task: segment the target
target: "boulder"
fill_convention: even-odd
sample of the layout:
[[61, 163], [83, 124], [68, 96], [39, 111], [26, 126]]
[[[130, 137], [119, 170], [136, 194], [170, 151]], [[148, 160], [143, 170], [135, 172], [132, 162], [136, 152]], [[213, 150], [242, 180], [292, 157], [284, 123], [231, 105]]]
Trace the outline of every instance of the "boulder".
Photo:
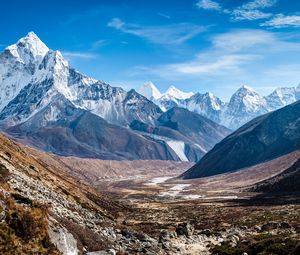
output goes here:
[[269, 222], [267, 223], [263, 225], [262, 224], [261, 230], [264, 231], [268, 231], [273, 230], [279, 228], [280, 224], [275, 222]]
[[176, 231], [177, 235], [186, 235], [184, 236], [189, 237], [193, 235], [194, 231], [194, 227], [189, 223], [181, 223], [177, 225]]

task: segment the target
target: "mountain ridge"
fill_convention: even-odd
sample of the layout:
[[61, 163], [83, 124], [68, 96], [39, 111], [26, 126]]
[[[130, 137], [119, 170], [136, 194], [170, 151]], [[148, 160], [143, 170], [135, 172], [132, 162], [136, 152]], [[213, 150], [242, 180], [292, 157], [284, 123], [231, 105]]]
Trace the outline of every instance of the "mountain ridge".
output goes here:
[[[157, 105], [133, 89], [128, 91], [118, 87], [113, 87], [103, 81], [97, 80], [80, 73], [71, 67], [60, 52], [49, 49], [34, 33], [30, 32], [26, 37], [20, 39], [17, 43], [10, 46], [0, 55], [0, 75], [2, 96], [8, 94], [8, 100], [3, 100], [0, 96], [0, 104], [3, 108], [0, 112], [0, 127], [2, 131], [19, 138], [23, 141], [38, 148], [65, 156], [96, 157], [107, 159], [149, 159], [172, 160], [185, 160], [198, 161], [204, 154], [200, 147], [194, 146], [194, 142], [188, 139], [171, 141], [165, 137], [160, 137], [138, 132], [129, 128], [131, 123], [135, 121], [155, 126], [159, 117], [163, 113]], [[179, 93], [172, 87], [169, 92]], [[224, 130], [224, 136], [218, 137], [217, 141], [227, 134]], [[178, 139], [183, 138], [177, 134]], [[206, 137], [213, 140], [213, 137]]]
[[151, 83], [153, 88], [163, 96], [150, 99], [164, 111], [166, 111], [176, 106], [184, 108], [204, 116], [230, 129], [236, 129], [254, 118], [271, 111], [276, 110], [287, 105], [300, 100], [300, 84], [296, 87], [280, 87], [274, 90], [273, 92], [266, 96], [262, 96], [249, 86], [244, 85], [238, 89], [230, 98], [229, 102], [225, 102], [210, 92], [202, 93], [204, 94], [198, 92], [189, 97], [184, 98], [180, 97], [172, 96], [161, 94], [155, 85]]
[[214, 146], [214, 148], [209, 152], [194, 166], [182, 175], [183, 178], [196, 178], [234, 171], [260, 163], [280, 156], [291, 152], [300, 148], [300, 101], [298, 101], [281, 109], [266, 114], [256, 118], [246, 124]]

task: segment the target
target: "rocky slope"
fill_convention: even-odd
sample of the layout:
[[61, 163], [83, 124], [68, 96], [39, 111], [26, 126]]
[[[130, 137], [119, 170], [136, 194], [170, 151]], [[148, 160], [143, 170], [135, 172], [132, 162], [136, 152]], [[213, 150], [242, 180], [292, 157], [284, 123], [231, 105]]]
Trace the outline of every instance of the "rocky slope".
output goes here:
[[[21, 146], [0, 134], [0, 162], [1, 170], [0, 181], [0, 211], [2, 212], [1, 227], [6, 226], [7, 242], [3, 244], [4, 239], [0, 238], [1, 254], [29, 254], [33, 253], [50, 254], [60, 254], [54, 253], [57, 249], [64, 254], [82, 254], [84, 249], [91, 252], [95, 249], [102, 249], [114, 239], [114, 213], [121, 209], [122, 205], [117, 204], [108, 197], [98, 194], [90, 187], [71, 178], [64, 170], [45, 164], [41, 158], [37, 158], [30, 154]], [[2, 248], [9, 249], [8, 242], [15, 248], [7, 251]], [[18, 242], [17, 238], [24, 239], [24, 248], [22, 242]], [[28, 249], [29, 253], [21, 252], [20, 249]]]
[[150, 136], [156, 139], [161, 139], [169, 145], [182, 161], [197, 161], [218, 142], [224, 137], [228, 135], [231, 131], [226, 128], [217, 124], [210, 120], [198, 114], [189, 111], [183, 108], [173, 107], [158, 118], [155, 125], [151, 125], [137, 121], [132, 122], [130, 126], [133, 129], [142, 132], [141, 134], [145, 136]]
[[4, 255], [35, 254], [68, 255], [95, 254], [139, 254], [143, 253], [164, 254], [164, 249], [158, 238], [154, 238], [140, 230], [135, 230], [120, 220], [133, 211], [131, 207], [95, 190], [90, 183], [85, 182], [84, 178], [76, 179], [70, 175], [79, 170], [71, 171], [70, 164], [65, 164], [56, 157], [16, 143], [1, 134], [0, 141], [0, 253]]
[[198, 114], [194, 113], [182, 108], [174, 107], [160, 116], [158, 120], [158, 125], [164, 127], [170, 128], [179, 132], [190, 139], [196, 144], [200, 147], [207, 152], [219, 141], [230, 133], [230, 130], [224, 127], [219, 125], [212, 121]]
[[272, 159], [296, 150], [300, 148], [300, 101], [273, 112], [266, 114], [251, 121], [243, 126], [220, 142], [209, 152], [193, 167], [183, 174], [183, 178], [194, 178], [229, 172], [253, 165], [265, 161]]
[[300, 159], [298, 159], [293, 165], [278, 175], [275, 176], [269, 179], [257, 184], [252, 190], [258, 192], [300, 192]]
[[6, 129], [8, 133], [16, 138], [20, 139], [24, 142], [38, 148], [61, 155], [108, 159], [169, 159], [180, 160], [167, 144], [160, 143], [156, 141], [148, 139], [137, 134], [128, 129], [110, 124], [105, 120], [90, 112], [82, 109], [76, 108], [67, 100], [63, 97], [58, 97], [37, 113], [25, 122]]

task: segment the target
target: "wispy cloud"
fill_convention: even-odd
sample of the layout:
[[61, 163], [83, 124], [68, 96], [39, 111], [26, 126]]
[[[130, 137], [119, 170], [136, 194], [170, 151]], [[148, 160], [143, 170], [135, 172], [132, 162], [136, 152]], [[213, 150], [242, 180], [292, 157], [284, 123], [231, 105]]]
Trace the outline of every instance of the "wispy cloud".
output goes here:
[[271, 13], [267, 13], [260, 10], [263, 9], [271, 7], [276, 4], [277, 0], [254, 0], [244, 4], [233, 10], [232, 10], [231, 14], [232, 16], [232, 20], [237, 20], [235, 21], [244, 20], [254, 20], [270, 18], [273, 14]]
[[97, 55], [95, 54], [84, 52], [75, 52], [65, 51], [61, 53], [63, 54], [63, 56], [70, 60], [71, 59], [93, 59], [97, 57]]
[[262, 30], [241, 29], [239, 30], [234, 30], [230, 32], [217, 35], [212, 37], [212, 44], [215, 49], [223, 50], [227, 52], [239, 52], [243, 50], [266, 44], [272, 44], [277, 40], [272, 33], [266, 32]]
[[265, 19], [269, 18], [274, 14], [270, 13], [264, 12], [261, 10], [265, 8], [271, 7], [276, 4], [277, 0], [253, 0], [239, 6], [233, 9], [226, 9], [219, 3], [215, 1], [207, 0], [200, 0], [197, 4], [198, 8], [199, 8], [207, 10], [213, 10], [221, 12], [230, 15], [232, 21], [251, 20]]
[[242, 5], [240, 8], [247, 10], [251, 10], [260, 9], [266, 8], [274, 6], [277, 2], [277, 0], [254, 0], [249, 2], [248, 2]]
[[172, 73], [176, 72], [178, 75], [182, 74], [191, 75], [218, 75], [223, 74], [228, 71], [234, 72], [238, 71], [241, 65], [250, 61], [256, 57], [255, 55], [229, 54], [221, 56], [217, 56], [216, 54], [211, 53], [206, 55], [199, 54], [193, 61], [189, 62], [182, 63], [169, 65], [165, 66], [165, 72]]
[[286, 16], [282, 14], [278, 14], [280, 15], [277, 15], [273, 18], [272, 19], [261, 24], [261, 26], [265, 26], [277, 28], [288, 27], [300, 27], [300, 16], [298, 15], [294, 15]]
[[101, 40], [103, 39], [95, 41], [94, 41], [91, 46], [91, 50], [96, 50], [106, 45], [107, 43], [107, 41], [105, 40]]
[[231, 14], [232, 16], [232, 20], [238, 21], [243, 20], [254, 20], [270, 18], [272, 15], [272, 13], [266, 13], [259, 10], [253, 10], [235, 9], [237, 10], [233, 10]]
[[156, 14], [166, 19], [171, 19], [171, 16], [170, 15], [163, 13], [159, 12]]
[[177, 45], [181, 44], [197, 35], [202, 32], [206, 30], [206, 27], [200, 26], [194, 24], [188, 23], [182, 23], [160, 26], [145, 26], [134, 24], [128, 24], [124, 22], [118, 18], [113, 18], [108, 24], [108, 26], [118, 30], [122, 32], [140, 37], [149, 41], [153, 43], [159, 44], [170, 45]]
[[196, 5], [198, 6], [196, 7], [206, 10], [214, 10], [218, 11], [222, 10], [222, 7], [218, 2], [210, 0], [199, 0]]
[[151, 67], [138, 67], [133, 73], [133, 75], [141, 75], [144, 73], [151, 74], [168, 79], [173, 79], [177, 77], [181, 78], [186, 77], [190, 78], [192, 76], [204, 78], [204, 77], [227, 76], [225, 77], [236, 75], [240, 77], [247, 72], [247, 68], [244, 67], [252, 64], [256, 61], [262, 61], [271, 58], [278, 53], [296, 52], [300, 50], [300, 44], [287, 41], [282, 37], [274, 33], [262, 30], [250, 29], [244, 30], [235, 30], [227, 33], [216, 35], [211, 38], [211, 47], [205, 51], [199, 53], [191, 60], [182, 62], [162, 65]]

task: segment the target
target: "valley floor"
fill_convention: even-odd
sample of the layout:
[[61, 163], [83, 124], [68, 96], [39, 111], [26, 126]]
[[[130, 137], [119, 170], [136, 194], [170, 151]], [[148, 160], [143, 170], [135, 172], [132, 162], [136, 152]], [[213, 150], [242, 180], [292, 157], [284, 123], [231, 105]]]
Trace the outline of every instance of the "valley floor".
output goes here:
[[[58, 250], [64, 254], [86, 254], [90, 255], [129, 254], [230, 254], [299, 254], [300, 226], [300, 194], [262, 194], [250, 192], [249, 188], [256, 183], [269, 178], [285, 170], [299, 158], [300, 152], [296, 152], [263, 164], [236, 172], [194, 180], [184, 180], [175, 178], [192, 165], [188, 162], [154, 161], [103, 161], [99, 160], [59, 157], [19, 145], [0, 135], [0, 162], [2, 167], [0, 171], [0, 221], [0, 227], [7, 232], [0, 233], [0, 254], [29, 254], [25, 252], [13, 251], [7, 245], [8, 238], [12, 247], [29, 250], [35, 245], [39, 251], [47, 250], [46, 254], [59, 254]], [[20, 233], [18, 224], [24, 224], [28, 222], [37, 222], [35, 218], [42, 218], [46, 224], [35, 226], [34, 231], [27, 227]], [[32, 232], [32, 241], [27, 247], [18, 244], [28, 242], [28, 229]], [[40, 205], [47, 204], [48, 217]], [[29, 219], [24, 222], [23, 214]]]
[[[168, 172], [164, 175], [147, 177], [137, 179], [107, 180], [94, 183], [98, 190], [109, 194], [130, 207], [131, 211], [119, 212], [118, 223], [130, 231], [141, 231], [156, 239], [161, 239], [166, 254], [209, 254], [213, 251], [217, 254], [241, 254], [245, 251], [249, 254], [259, 254], [255, 249], [262, 249], [260, 254], [292, 254], [296, 246], [299, 253], [300, 237], [300, 194], [261, 194], [250, 192], [247, 188], [258, 182], [277, 174], [291, 165], [299, 156], [299, 152], [242, 171], [194, 180], [183, 180], [175, 178], [180, 173], [180, 169], [172, 175]], [[176, 235], [179, 223], [188, 223], [195, 229], [192, 235]], [[273, 253], [267, 250], [274, 249]], [[165, 230], [168, 234], [162, 234]], [[163, 235], [167, 236], [165, 241]]]

